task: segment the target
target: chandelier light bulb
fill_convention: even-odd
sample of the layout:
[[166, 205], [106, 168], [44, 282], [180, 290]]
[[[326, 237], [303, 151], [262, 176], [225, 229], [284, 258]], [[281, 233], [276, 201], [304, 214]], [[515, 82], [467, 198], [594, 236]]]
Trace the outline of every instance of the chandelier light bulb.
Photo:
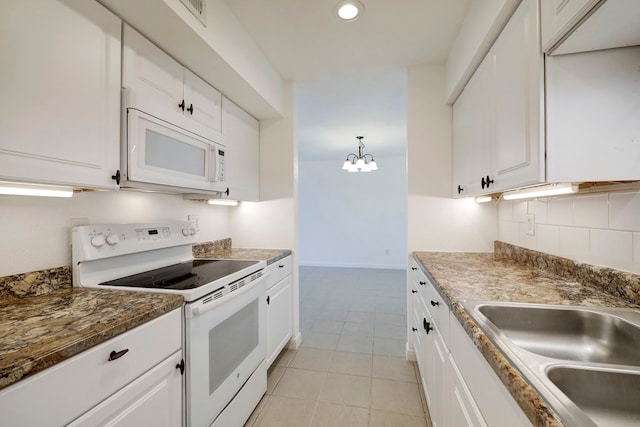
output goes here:
[[378, 170], [378, 167], [372, 155], [368, 153], [363, 153], [364, 146], [366, 145], [362, 142], [363, 136], [356, 136], [359, 142], [358, 149], [358, 153], [352, 153], [348, 154], [344, 163], [343, 164], [342, 169], [351, 172], [368, 172]]

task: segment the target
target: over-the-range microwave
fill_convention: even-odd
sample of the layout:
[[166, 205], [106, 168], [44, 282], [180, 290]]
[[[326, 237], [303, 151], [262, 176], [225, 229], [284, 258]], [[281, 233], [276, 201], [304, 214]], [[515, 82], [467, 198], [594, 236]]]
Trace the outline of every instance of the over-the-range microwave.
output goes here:
[[226, 183], [225, 162], [227, 150], [224, 145], [187, 130], [188, 123], [179, 116], [171, 123], [159, 117], [164, 115], [151, 112], [140, 105], [128, 106], [123, 102], [123, 125], [121, 153], [121, 167], [120, 186], [126, 188], [134, 188], [174, 193], [215, 193], [223, 192], [228, 188]]

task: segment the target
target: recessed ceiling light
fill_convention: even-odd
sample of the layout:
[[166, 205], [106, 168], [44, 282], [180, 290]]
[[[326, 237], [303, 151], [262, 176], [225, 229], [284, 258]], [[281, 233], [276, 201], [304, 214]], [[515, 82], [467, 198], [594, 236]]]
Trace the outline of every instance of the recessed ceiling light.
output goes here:
[[336, 11], [339, 18], [346, 21], [353, 21], [359, 17], [364, 10], [364, 5], [360, 1], [356, 0], [343, 0], [338, 3], [336, 7]]

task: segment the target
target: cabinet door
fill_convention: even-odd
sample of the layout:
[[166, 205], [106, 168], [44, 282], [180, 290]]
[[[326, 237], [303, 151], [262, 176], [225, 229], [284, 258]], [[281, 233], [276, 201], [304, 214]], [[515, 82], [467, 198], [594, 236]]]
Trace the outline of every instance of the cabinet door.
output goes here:
[[616, 181], [640, 180], [640, 80], [638, 71], [640, 63], [640, 46], [547, 57], [547, 174], [550, 182]]
[[542, 47], [544, 52], [548, 52], [552, 50], [559, 41], [586, 15], [589, 10], [601, 0], [543, 0], [541, 3], [541, 20], [542, 18], [541, 33]]
[[[481, 178], [491, 174], [491, 124], [493, 119], [491, 106], [492, 86], [492, 72], [493, 62], [491, 56], [487, 55], [478, 68], [455, 103], [453, 111], [454, 167], [454, 197], [473, 196], [484, 192], [481, 186]], [[458, 185], [463, 190], [458, 194]]]
[[449, 355], [449, 375], [451, 391], [452, 395], [449, 403], [448, 414], [449, 414], [448, 425], [460, 427], [486, 427], [487, 425], [484, 420], [481, 413], [474, 400], [452, 356]]
[[437, 329], [430, 331], [427, 337], [427, 363], [428, 367], [427, 372], [427, 389], [424, 393], [429, 393], [430, 397], [429, 400], [430, 404], [429, 409], [434, 427], [447, 425], [447, 406], [450, 394], [447, 382], [447, 366], [448, 350], [443, 341]]
[[104, 426], [135, 427], [147, 425], [161, 427], [170, 427], [181, 426], [183, 418], [182, 409], [182, 374], [176, 366], [180, 364], [182, 359], [182, 351], [178, 351], [167, 359], [133, 382], [73, 422], [68, 425], [73, 427], [88, 426]]
[[0, 104], [0, 179], [69, 185], [88, 188], [118, 188], [111, 177], [119, 167], [120, 111], [120, 20], [95, 1], [69, 0], [3, 1], [0, 11], [1, 44], [0, 90], [3, 100]]
[[500, 190], [538, 183], [544, 181], [544, 148], [542, 132], [544, 71], [542, 54], [539, 49], [538, 0], [525, 0], [518, 8], [494, 45], [490, 53], [495, 61], [494, 70], [494, 125], [492, 166], [494, 183], [491, 188]]
[[128, 25], [124, 24], [123, 61], [123, 87], [131, 90], [129, 94], [130, 98], [129, 102], [134, 105], [139, 105], [144, 102], [153, 106], [154, 111], [158, 111], [162, 114], [169, 117], [176, 114], [182, 115], [185, 108], [180, 105], [184, 99], [183, 68], [180, 64], [151, 42]]
[[203, 125], [216, 131], [220, 131], [221, 125], [221, 93], [188, 70], [184, 68], [184, 85], [185, 113]]
[[268, 291], [267, 320], [267, 366], [270, 366], [291, 337], [292, 319], [292, 283], [291, 276], [288, 276]]
[[227, 181], [229, 188], [228, 198], [240, 200], [259, 201], [259, 122], [228, 99], [222, 98], [222, 129], [229, 152], [227, 162]]

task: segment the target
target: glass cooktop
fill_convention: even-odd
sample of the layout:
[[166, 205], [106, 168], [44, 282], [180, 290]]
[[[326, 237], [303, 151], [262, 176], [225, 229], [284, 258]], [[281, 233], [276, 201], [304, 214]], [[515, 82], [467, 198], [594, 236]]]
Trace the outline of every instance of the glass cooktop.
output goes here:
[[182, 290], [198, 288], [237, 272], [258, 263], [258, 261], [236, 260], [221, 260], [198, 259], [177, 264], [101, 283], [100, 285], [111, 286]]

